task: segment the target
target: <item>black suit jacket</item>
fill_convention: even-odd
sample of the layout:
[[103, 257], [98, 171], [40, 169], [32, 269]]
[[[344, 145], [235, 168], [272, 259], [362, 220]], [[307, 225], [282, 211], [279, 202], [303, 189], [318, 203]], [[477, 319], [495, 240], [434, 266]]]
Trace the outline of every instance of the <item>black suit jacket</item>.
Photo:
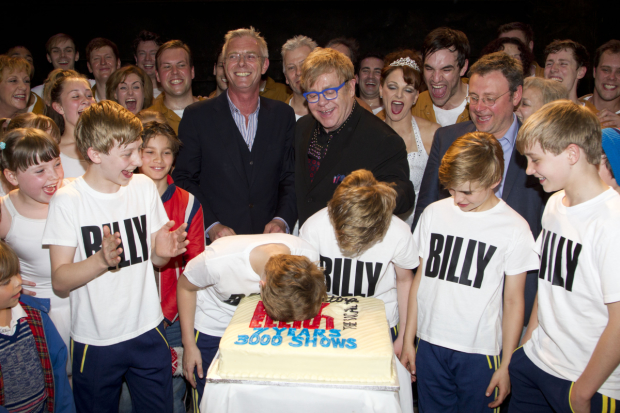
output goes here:
[[401, 137], [382, 121], [370, 112], [357, 105], [347, 123], [344, 130], [334, 137], [314, 179], [310, 182], [307, 160], [308, 147], [317, 122], [310, 113], [297, 121], [295, 136], [296, 154], [296, 173], [295, 180], [300, 227], [312, 215], [326, 206], [343, 177], [358, 169], [366, 169], [372, 172], [377, 180], [396, 183], [397, 199], [396, 214], [406, 212], [414, 205], [415, 195], [409, 176], [406, 147]]
[[[537, 238], [542, 228], [541, 219], [548, 196], [543, 190], [539, 182], [535, 177], [526, 175], [527, 159], [514, 148], [508, 167], [502, 194], [502, 199], [525, 219], [528, 223], [535, 239]], [[447, 150], [457, 138], [467, 133], [477, 131], [473, 121], [469, 121], [441, 128], [436, 131], [421, 185], [412, 228], [414, 229], [424, 209], [432, 203], [451, 196], [443, 187], [439, 184], [438, 171], [441, 161]], [[525, 323], [527, 324], [537, 289], [537, 272], [530, 272], [527, 278], [525, 296]]]
[[231, 115], [226, 92], [216, 98], [195, 103], [187, 107], [179, 127], [179, 137], [183, 144], [176, 161], [176, 167], [172, 175], [176, 184], [194, 194], [203, 206], [205, 228], [217, 221], [232, 228], [237, 234], [251, 234], [262, 233], [266, 224], [275, 217], [283, 218], [292, 230], [297, 218], [294, 187], [294, 138], [295, 118], [293, 108], [281, 102], [261, 97], [256, 136], [250, 153]]

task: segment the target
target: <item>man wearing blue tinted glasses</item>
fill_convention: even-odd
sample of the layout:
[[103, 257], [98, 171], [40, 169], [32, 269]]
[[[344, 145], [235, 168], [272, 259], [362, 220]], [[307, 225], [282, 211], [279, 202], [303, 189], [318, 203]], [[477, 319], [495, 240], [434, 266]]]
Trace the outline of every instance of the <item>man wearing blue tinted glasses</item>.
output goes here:
[[413, 207], [415, 198], [413, 187], [409, 179], [409, 169], [404, 141], [388, 126], [370, 112], [360, 107], [355, 98], [355, 84], [353, 63], [343, 53], [330, 49], [316, 48], [305, 60], [302, 66], [301, 85], [311, 113], [298, 121], [295, 134], [296, 156], [295, 184], [300, 227], [314, 213], [326, 207], [342, 177], [358, 169], [368, 169], [379, 181], [393, 182], [398, 195], [395, 213], [404, 213]]

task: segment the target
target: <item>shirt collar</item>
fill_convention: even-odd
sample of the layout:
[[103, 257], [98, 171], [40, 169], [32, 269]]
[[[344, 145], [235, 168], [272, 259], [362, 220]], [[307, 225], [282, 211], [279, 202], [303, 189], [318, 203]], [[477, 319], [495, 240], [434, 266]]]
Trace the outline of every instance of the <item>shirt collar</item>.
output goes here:
[[18, 324], [20, 319], [27, 317], [27, 314], [19, 302], [18, 301], [17, 305], [11, 308], [11, 321], [9, 327], [0, 327], [0, 333], [6, 335], [12, 336], [15, 332], [16, 325]]
[[507, 140], [513, 148], [514, 146], [518, 132], [519, 127], [517, 118], [513, 113], [513, 122], [512, 124], [506, 133], [501, 139], [507, 139]]
[[[229, 107], [232, 113], [241, 113], [240, 111], [234, 104], [230, 98], [228, 94], [228, 90], [226, 91], [226, 95], [229, 105]], [[258, 104], [256, 109], [250, 116], [256, 115], [259, 111], [260, 107], [260, 95], [258, 98]]]

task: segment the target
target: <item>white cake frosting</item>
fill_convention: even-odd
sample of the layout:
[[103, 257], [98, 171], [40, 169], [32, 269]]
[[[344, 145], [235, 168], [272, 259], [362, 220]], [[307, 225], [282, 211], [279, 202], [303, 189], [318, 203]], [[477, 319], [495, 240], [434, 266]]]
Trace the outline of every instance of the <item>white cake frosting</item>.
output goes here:
[[290, 381], [337, 382], [370, 384], [393, 383], [392, 369], [393, 351], [383, 302], [379, 299], [358, 297], [329, 297], [317, 316], [313, 319], [288, 323], [273, 321], [266, 313], [259, 295], [242, 299], [220, 343], [219, 377], [230, 379], [254, 379]]

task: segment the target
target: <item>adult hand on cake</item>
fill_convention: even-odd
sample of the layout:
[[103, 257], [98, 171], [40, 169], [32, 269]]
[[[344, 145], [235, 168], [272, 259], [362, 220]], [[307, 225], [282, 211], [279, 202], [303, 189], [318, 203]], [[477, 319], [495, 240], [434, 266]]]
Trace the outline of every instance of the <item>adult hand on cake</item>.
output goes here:
[[194, 375], [194, 371], [196, 367], [198, 376], [202, 379], [204, 375], [202, 367], [202, 359], [200, 351], [196, 345], [184, 345], [183, 360], [183, 372], [186, 380], [190, 383], [193, 388], [197, 387], [196, 381]]
[[222, 237], [236, 235], [235, 231], [231, 228], [216, 222], [208, 232], [209, 239], [213, 242]]
[[[399, 359], [403, 366], [410, 372], [411, 376], [411, 381], [414, 382], [417, 380], [416, 373], [416, 368], [415, 364], [416, 352], [414, 347], [413, 342], [402, 345], [401, 341], [402, 349]], [[396, 341], [394, 344], [396, 352]]]
[[501, 367], [493, 374], [492, 378], [488, 387], [486, 391], [486, 396], [488, 397], [493, 394], [496, 387], [498, 388], [498, 393], [494, 401], [488, 404], [488, 407], [493, 408], [499, 407], [510, 392], [510, 379], [508, 369], [508, 363], [502, 363]]

